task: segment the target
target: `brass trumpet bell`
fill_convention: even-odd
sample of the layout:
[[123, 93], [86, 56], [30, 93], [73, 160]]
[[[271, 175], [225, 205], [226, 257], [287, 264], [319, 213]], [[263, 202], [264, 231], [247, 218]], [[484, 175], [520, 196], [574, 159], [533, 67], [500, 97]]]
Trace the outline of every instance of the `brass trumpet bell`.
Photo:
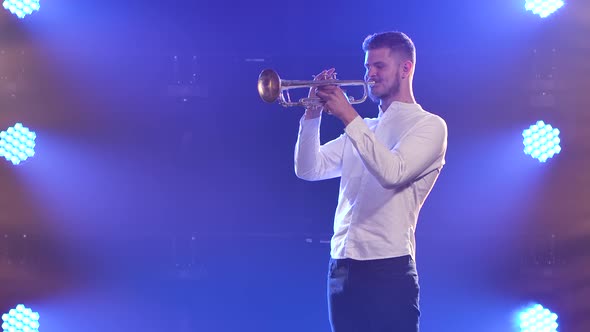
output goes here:
[[261, 98], [266, 102], [270, 103], [274, 103], [279, 97], [281, 93], [281, 80], [278, 74], [273, 70], [269, 69], [265, 69], [260, 73], [258, 81], [258, 91]]

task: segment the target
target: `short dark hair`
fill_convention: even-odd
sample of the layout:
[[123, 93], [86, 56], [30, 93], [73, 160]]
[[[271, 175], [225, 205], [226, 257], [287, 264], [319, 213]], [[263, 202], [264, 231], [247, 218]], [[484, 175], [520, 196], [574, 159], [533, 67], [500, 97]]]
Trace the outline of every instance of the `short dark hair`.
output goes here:
[[406, 57], [414, 63], [416, 62], [416, 53], [415, 46], [411, 39], [404, 33], [396, 31], [390, 31], [388, 32], [375, 33], [366, 37], [362, 45], [363, 51], [366, 51], [381, 48], [389, 48], [393, 52], [401, 53], [402, 55]]

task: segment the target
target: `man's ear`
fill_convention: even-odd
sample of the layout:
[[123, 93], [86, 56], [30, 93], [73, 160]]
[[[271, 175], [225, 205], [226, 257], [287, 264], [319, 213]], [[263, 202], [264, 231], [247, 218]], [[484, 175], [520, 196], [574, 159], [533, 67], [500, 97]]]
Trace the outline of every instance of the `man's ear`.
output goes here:
[[403, 76], [404, 78], [408, 77], [411, 71], [413, 64], [412, 62], [408, 60], [409, 61], [405, 61], [402, 67]]

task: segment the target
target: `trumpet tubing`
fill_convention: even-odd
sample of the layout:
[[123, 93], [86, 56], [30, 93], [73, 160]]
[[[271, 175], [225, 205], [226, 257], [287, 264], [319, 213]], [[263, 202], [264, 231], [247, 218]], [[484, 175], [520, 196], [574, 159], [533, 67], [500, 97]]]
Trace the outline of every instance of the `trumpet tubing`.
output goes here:
[[291, 107], [295, 106], [308, 107], [317, 107], [323, 104], [320, 98], [302, 98], [295, 102], [291, 100], [289, 90], [299, 88], [306, 88], [317, 87], [325, 85], [352, 86], [362, 86], [364, 92], [362, 98], [357, 100], [352, 97], [348, 97], [351, 104], [359, 104], [365, 101], [368, 95], [368, 88], [375, 83], [362, 80], [339, 80], [335, 79], [319, 80], [287, 80], [281, 79], [277, 72], [271, 69], [264, 69], [259, 76], [257, 88], [261, 99], [268, 103], [273, 103], [277, 101], [284, 107]]

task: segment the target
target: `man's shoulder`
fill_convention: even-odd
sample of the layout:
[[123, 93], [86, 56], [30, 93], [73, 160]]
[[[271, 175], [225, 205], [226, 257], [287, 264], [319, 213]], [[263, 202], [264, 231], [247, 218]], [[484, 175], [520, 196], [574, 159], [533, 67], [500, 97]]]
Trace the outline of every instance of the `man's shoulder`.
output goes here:
[[441, 138], [446, 139], [448, 130], [447, 125], [444, 119], [440, 116], [436, 114], [424, 111], [420, 117], [419, 121], [416, 122], [412, 130], [416, 131], [425, 132], [431, 133], [431, 134]]
[[420, 123], [426, 123], [434, 125], [442, 126], [446, 128], [446, 123], [444, 119], [439, 115], [428, 111], [420, 107], [415, 113], [417, 118], [418, 118]]

